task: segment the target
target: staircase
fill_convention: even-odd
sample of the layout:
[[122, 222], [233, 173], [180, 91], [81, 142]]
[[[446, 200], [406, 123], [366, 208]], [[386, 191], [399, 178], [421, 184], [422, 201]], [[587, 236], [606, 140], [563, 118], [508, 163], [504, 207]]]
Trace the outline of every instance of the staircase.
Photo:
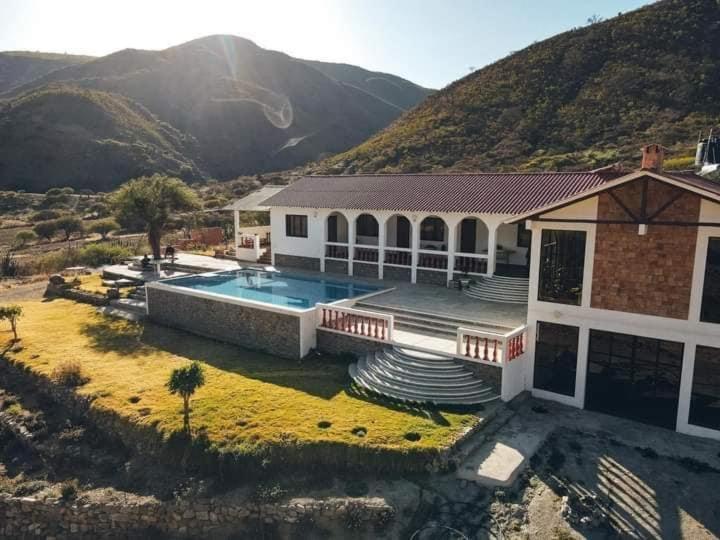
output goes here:
[[364, 310], [393, 315], [395, 328], [415, 333], [425, 334], [455, 340], [457, 336], [457, 329], [461, 327], [500, 333], [505, 333], [512, 330], [512, 327], [482, 321], [459, 318], [454, 316], [428, 313], [409, 310], [388, 306], [379, 305], [368, 302], [358, 302], [354, 307]]
[[478, 282], [469, 286], [465, 293], [468, 296], [486, 301], [519, 304], [527, 304], [529, 292], [529, 278], [499, 276], [495, 275], [491, 277], [481, 277]]
[[368, 354], [357, 362], [349, 366], [349, 374], [355, 383], [366, 390], [393, 399], [407, 402], [449, 405], [475, 405], [499, 399], [499, 395], [491, 386], [475, 376], [472, 371], [450, 357], [432, 354], [396, 346]]
[[271, 248], [272, 247], [268, 246], [263, 254], [257, 261], [258, 264], [262, 264], [263, 265], [268, 266], [272, 264], [272, 257]]
[[138, 321], [146, 318], [146, 291], [144, 285], [133, 288], [127, 298], [122, 298], [110, 301], [109, 305], [99, 309], [103, 314], [127, 319], [133, 321]]

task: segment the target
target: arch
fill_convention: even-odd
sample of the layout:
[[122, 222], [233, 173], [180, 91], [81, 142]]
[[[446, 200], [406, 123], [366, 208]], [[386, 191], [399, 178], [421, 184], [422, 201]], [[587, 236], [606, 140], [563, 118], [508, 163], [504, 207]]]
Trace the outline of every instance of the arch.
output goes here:
[[448, 251], [448, 226], [443, 218], [436, 216], [427, 216], [420, 223], [419, 231], [420, 249], [426, 249], [444, 251]]
[[412, 242], [412, 224], [409, 218], [401, 214], [394, 214], [387, 219], [385, 223], [385, 241], [386, 247], [407, 248], [411, 248]]
[[377, 246], [379, 242], [379, 222], [372, 214], [364, 213], [357, 216], [355, 220], [355, 243], [358, 245], [373, 245]]
[[348, 243], [348, 219], [340, 212], [334, 211], [329, 214], [326, 219], [325, 232], [327, 242]]
[[464, 253], [477, 254], [487, 252], [489, 241], [489, 229], [486, 223], [481, 219], [475, 216], [465, 216], [460, 220], [456, 226], [455, 243], [455, 253]]

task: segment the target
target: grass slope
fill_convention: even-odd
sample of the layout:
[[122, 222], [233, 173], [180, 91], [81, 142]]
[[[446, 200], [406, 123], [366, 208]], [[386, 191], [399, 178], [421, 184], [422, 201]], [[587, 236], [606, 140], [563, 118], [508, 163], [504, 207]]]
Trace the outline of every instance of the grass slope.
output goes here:
[[162, 170], [189, 180], [200, 178], [202, 173], [191, 157], [195, 152], [194, 141], [159, 120], [143, 107], [124, 97], [111, 93], [60, 85], [52, 85], [36, 91], [31, 91], [0, 104], [0, 177], [8, 187], [30, 191], [44, 191], [50, 186], [68, 186], [101, 190], [107, 190], [131, 177]]
[[665, 0], [600, 23], [570, 31], [538, 43], [471, 74], [436, 93], [380, 133], [359, 146], [312, 168], [312, 172], [411, 172], [438, 169], [463, 170], [541, 170], [591, 168], [622, 160], [637, 167], [640, 144], [657, 141], [675, 150], [675, 157], [692, 155], [698, 132], [716, 125], [720, 119], [720, 69], [720, 7], [717, 0]]
[[25, 51], [6, 51], [0, 53], [0, 94], [16, 87], [26, 84], [55, 70], [89, 61], [93, 57], [62, 54]]
[[[181, 399], [169, 394], [164, 385], [172, 370], [194, 360], [202, 362], [206, 372], [206, 385], [199, 389], [192, 402], [192, 425], [195, 430], [204, 430], [214, 447], [231, 452], [248, 452], [259, 446], [326, 442], [354, 446], [359, 445], [392, 450], [433, 449], [447, 446], [464, 430], [476, 422], [474, 415], [438, 412], [431, 415], [382, 406], [351, 393], [345, 365], [283, 360], [150, 324], [141, 325], [102, 317], [90, 306], [63, 300], [49, 302], [27, 302], [23, 304], [25, 314], [19, 325], [23, 349], [9, 355], [39, 373], [49, 376], [55, 367], [69, 359], [78, 360], [91, 380], [78, 391], [96, 397], [93, 406], [109, 409], [139, 425], [154, 426], [166, 435], [182, 428]], [[418, 432], [422, 437], [416, 443], [403, 438], [407, 432]], [[5, 343], [11, 336], [4, 326], [0, 332], [0, 343]], [[367, 428], [364, 439], [351, 432], [356, 427]], [[332, 422], [326, 430], [318, 427], [320, 421]]]

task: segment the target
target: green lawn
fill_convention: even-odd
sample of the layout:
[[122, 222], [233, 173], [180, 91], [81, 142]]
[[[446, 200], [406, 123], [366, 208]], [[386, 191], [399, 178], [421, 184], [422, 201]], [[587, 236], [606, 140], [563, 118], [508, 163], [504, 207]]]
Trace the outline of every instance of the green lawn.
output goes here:
[[[474, 415], [412, 409], [384, 405], [352, 392], [344, 364], [332, 361], [288, 361], [147, 323], [139, 324], [103, 317], [90, 306], [65, 300], [23, 303], [25, 314], [18, 325], [23, 349], [7, 354], [42, 374], [49, 375], [58, 364], [68, 360], [79, 360], [90, 381], [77, 392], [98, 396], [93, 406], [110, 409], [138, 424], [155, 426], [166, 436], [182, 428], [181, 399], [169, 394], [164, 386], [172, 369], [195, 360], [202, 362], [206, 371], [206, 385], [197, 392], [192, 403], [192, 425], [195, 430], [204, 428], [211, 443], [218, 449], [243, 452], [259, 445], [294, 442], [299, 444], [323, 441], [398, 450], [445, 447], [478, 420]], [[415, 443], [404, 438], [409, 431], [419, 433], [422, 437]], [[10, 334], [4, 326], [0, 332], [0, 343], [8, 342]], [[357, 426], [368, 430], [364, 438], [352, 432]], [[323, 421], [332, 423], [326, 429], [317, 426]]]

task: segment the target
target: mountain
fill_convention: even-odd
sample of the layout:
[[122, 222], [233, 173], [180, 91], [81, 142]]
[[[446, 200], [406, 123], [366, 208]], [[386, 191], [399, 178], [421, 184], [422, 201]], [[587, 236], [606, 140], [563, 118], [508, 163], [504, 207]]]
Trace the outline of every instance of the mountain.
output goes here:
[[0, 93], [6, 92], [14, 88], [30, 82], [55, 70], [89, 61], [92, 57], [61, 54], [31, 52], [27, 51], [0, 52]]
[[129, 178], [161, 170], [189, 179], [201, 179], [203, 174], [191, 157], [197, 153], [194, 141], [170, 126], [161, 122], [142, 106], [120, 95], [57, 84], [25, 93], [0, 105], [0, 177], [8, 186], [37, 192], [44, 191], [51, 185], [63, 185], [96, 190], [108, 190]]
[[309, 172], [408, 172], [441, 169], [460, 171], [475, 170], [543, 170], [592, 168], [623, 160], [636, 167], [640, 144], [657, 141], [672, 149], [669, 165], [687, 165], [699, 132], [720, 123], [720, 3], [716, 0], [664, 0], [626, 14], [565, 33], [537, 43], [469, 75], [434, 94], [384, 130], [353, 149], [308, 168]]
[[[398, 77], [364, 70], [353, 66], [329, 64], [299, 60], [282, 53], [263, 49], [248, 40], [231, 36], [210, 36], [160, 51], [126, 50], [51, 72], [0, 95], [9, 104], [0, 115], [0, 124], [14, 101], [38, 91], [59, 84], [127, 98], [175, 132], [171, 140], [182, 138], [193, 141], [195, 153], [184, 156], [191, 171], [202, 170], [207, 175], [220, 179], [289, 168], [351, 148], [387, 125], [431, 92]], [[13, 125], [22, 132], [13, 136], [13, 141], [26, 140], [57, 160], [73, 160], [67, 167], [77, 171], [83, 168], [84, 154], [60, 154], [55, 148], [43, 146], [42, 141], [29, 138], [22, 125]], [[64, 182], [74, 186], [78, 180], [44, 170], [28, 171], [34, 185], [56, 185]], [[8, 166], [0, 158], [0, 186], [21, 187], [17, 177], [7, 176]], [[48, 111], [53, 108], [51, 95], [46, 95], [43, 107]], [[104, 185], [118, 183], [113, 170], [112, 180], [98, 181]], [[153, 159], [142, 166], [159, 166], [164, 162]], [[113, 138], [105, 133], [96, 133], [103, 139]], [[0, 156], [10, 154], [1, 145]], [[173, 152], [181, 152], [180, 147], [173, 145]], [[58, 103], [57, 115], [63, 114]]]

